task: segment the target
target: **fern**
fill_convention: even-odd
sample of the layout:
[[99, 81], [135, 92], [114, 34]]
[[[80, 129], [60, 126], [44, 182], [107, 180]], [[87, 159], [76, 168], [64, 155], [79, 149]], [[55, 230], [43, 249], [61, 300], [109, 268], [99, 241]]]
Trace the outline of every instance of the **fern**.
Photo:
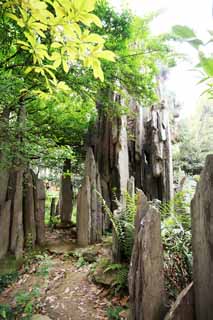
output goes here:
[[186, 287], [191, 280], [192, 272], [192, 264], [191, 241], [191, 225], [190, 206], [189, 208], [190, 201], [189, 192], [178, 192], [171, 201], [161, 204], [160, 208], [161, 216], [161, 231], [164, 250], [164, 266], [167, 290], [170, 297], [173, 300], [182, 289]]
[[102, 204], [103, 208], [105, 212], [108, 216], [112, 224], [118, 239], [120, 245], [122, 257], [129, 261], [131, 256], [132, 249], [134, 240], [134, 233], [135, 225], [134, 225], [136, 210], [136, 196], [129, 196], [128, 192], [124, 193], [124, 198], [125, 206], [116, 198], [114, 200], [117, 206], [117, 210], [118, 214], [113, 213], [109, 208], [106, 203], [101, 194], [97, 192], [99, 198]]
[[106, 260], [104, 266], [104, 273], [108, 273], [112, 272], [116, 274], [116, 275], [115, 279], [111, 285], [115, 292], [116, 293], [120, 292], [122, 290], [127, 290], [128, 288], [128, 274], [129, 270], [128, 265], [122, 264], [118, 264], [110, 262], [112, 261]]

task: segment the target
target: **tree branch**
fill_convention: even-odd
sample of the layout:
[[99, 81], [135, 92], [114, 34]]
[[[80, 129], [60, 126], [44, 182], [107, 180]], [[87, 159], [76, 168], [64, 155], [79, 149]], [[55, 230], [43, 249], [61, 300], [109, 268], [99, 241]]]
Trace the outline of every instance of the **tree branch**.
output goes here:
[[[120, 60], [130, 57], [132, 57], [136, 56], [149, 54], [154, 53], [162, 52], [164, 50], [152, 50], [148, 51], [142, 51], [137, 53], [124, 56], [119, 58], [118, 60]], [[165, 52], [168, 52], [168, 50], [165, 50]]]

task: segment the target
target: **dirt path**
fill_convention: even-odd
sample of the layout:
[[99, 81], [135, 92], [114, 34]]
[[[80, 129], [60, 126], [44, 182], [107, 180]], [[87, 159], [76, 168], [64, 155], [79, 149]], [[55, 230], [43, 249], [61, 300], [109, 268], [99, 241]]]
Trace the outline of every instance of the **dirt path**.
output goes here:
[[[29, 270], [21, 275], [18, 281], [5, 290], [0, 296], [0, 304], [8, 304], [12, 306], [16, 306], [16, 296], [21, 292], [32, 292], [33, 288], [39, 287], [39, 296], [35, 301], [39, 307], [37, 313], [47, 315], [50, 319], [55, 320], [105, 320], [109, 318], [106, 315], [106, 310], [111, 303], [103, 296], [103, 289], [98, 287], [88, 279], [89, 265], [78, 266], [75, 259], [65, 255], [76, 247], [74, 246], [67, 235], [61, 231], [52, 233], [48, 235], [48, 241], [47, 245], [49, 253], [41, 264], [32, 264]], [[14, 319], [22, 319], [22, 317], [18, 317]]]
[[48, 315], [51, 319], [56, 320], [62, 319], [67, 320], [93, 320], [97, 319], [102, 320], [107, 319], [106, 314], [106, 309], [109, 302], [104, 298], [100, 297], [101, 290], [94, 284], [88, 281], [87, 274], [88, 276], [88, 267], [84, 266], [78, 270], [75, 265], [68, 262], [54, 261], [55, 265], [51, 273], [52, 281], [50, 278], [50, 284], [49, 288], [46, 292], [46, 296], [42, 300], [43, 303], [42, 308], [43, 313]]

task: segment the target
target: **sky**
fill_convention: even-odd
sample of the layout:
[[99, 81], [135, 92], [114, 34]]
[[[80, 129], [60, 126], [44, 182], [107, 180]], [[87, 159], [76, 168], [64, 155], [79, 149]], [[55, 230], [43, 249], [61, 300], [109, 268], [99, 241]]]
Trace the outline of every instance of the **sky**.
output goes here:
[[[161, 14], [154, 20], [151, 26], [151, 29], [154, 34], [164, 33], [170, 31], [171, 27], [177, 24], [190, 26], [203, 41], [208, 41], [208, 34], [207, 30], [213, 30], [213, 23], [212, 12], [213, 0], [110, 0], [114, 7], [119, 10], [125, 2], [135, 14], [142, 16], [151, 12], [160, 10]], [[183, 113], [185, 117], [191, 115], [201, 94], [204, 89], [198, 82], [200, 78], [200, 74], [197, 72], [192, 70], [198, 61], [196, 51], [186, 44], [184, 45], [179, 45], [178, 51], [187, 54], [187, 61], [183, 62], [179, 62], [177, 66], [171, 70], [166, 85], [170, 91], [175, 92], [177, 99], [183, 106]]]

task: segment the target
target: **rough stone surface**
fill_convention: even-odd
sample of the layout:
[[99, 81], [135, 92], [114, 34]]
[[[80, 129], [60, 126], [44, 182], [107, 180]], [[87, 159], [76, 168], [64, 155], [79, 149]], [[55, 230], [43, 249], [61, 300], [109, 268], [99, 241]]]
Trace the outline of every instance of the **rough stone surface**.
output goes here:
[[70, 159], [66, 159], [64, 163], [63, 172], [63, 174], [61, 178], [60, 200], [59, 207], [61, 219], [62, 222], [69, 223], [71, 220], [71, 216], [73, 205], [73, 196], [72, 183], [70, 175], [71, 167], [71, 163]]
[[[9, 170], [7, 168], [3, 168], [1, 169], [0, 170], [0, 191], [1, 189], [0, 196], [0, 204], [4, 203], [6, 200], [7, 191], [8, 187], [9, 175]], [[3, 163], [4, 160], [2, 156], [0, 154], [0, 163]]]
[[11, 215], [11, 211], [10, 213], [11, 207], [11, 199], [0, 206], [0, 248], [0, 259], [4, 257], [7, 253], [9, 246], [10, 225]]
[[35, 216], [34, 195], [34, 190], [33, 179], [32, 175], [30, 171], [27, 171], [24, 176], [24, 202], [23, 209], [24, 225], [24, 229], [25, 239], [26, 241], [30, 239], [31, 242], [32, 240], [32, 245], [34, 248], [36, 241], [36, 229]]
[[165, 310], [164, 309], [165, 298], [164, 287], [163, 264], [163, 259], [162, 244], [160, 232], [160, 215], [157, 209], [147, 204], [147, 199], [144, 197], [146, 212], [140, 212], [139, 208], [141, 208], [141, 200], [142, 192], [141, 194], [138, 206], [139, 206], [137, 213], [138, 216], [136, 220], [139, 225], [136, 232], [130, 265], [129, 278], [130, 307], [131, 319], [134, 320], [158, 320], [163, 319]]
[[130, 159], [130, 175], [135, 176], [136, 188], [143, 189], [149, 200], [157, 199], [166, 201], [171, 199], [173, 195], [173, 176], [172, 163], [171, 144], [168, 111], [164, 103], [152, 107], [150, 111], [144, 110], [133, 101], [130, 105], [132, 112], [133, 110], [134, 118], [129, 117], [128, 122], [128, 129], [130, 132], [130, 137], [128, 143]]
[[[100, 175], [100, 182], [102, 194], [103, 197], [111, 211], [117, 208], [113, 200], [116, 193], [118, 200], [122, 196], [122, 192], [126, 191], [129, 177], [129, 158], [128, 147], [127, 124], [127, 120], [126, 116], [116, 117], [112, 118], [105, 114], [97, 102], [97, 108], [99, 112], [97, 121], [90, 133], [88, 144], [93, 150], [97, 169]], [[109, 93], [113, 103], [121, 103], [119, 94], [114, 93], [112, 95]], [[104, 228], [106, 229], [110, 227], [110, 222], [106, 214], [104, 217]]]
[[129, 164], [128, 147], [127, 128], [127, 121], [126, 116], [122, 116], [121, 119], [120, 130], [118, 138], [118, 142], [116, 145], [117, 149], [118, 159], [117, 167], [119, 175], [120, 192], [121, 194], [127, 190], [127, 185], [129, 178]]
[[88, 148], [86, 159], [85, 172], [85, 178], [84, 180], [78, 196], [77, 211], [77, 227], [78, 243], [81, 245], [86, 245], [95, 243], [100, 241], [103, 233], [103, 223], [102, 208], [100, 199], [98, 199], [98, 194], [101, 194], [100, 177], [96, 165], [93, 152], [91, 148]]
[[23, 253], [24, 238], [23, 221], [23, 174], [24, 170], [20, 169], [14, 173], [15, 181], [14, 185], [12, 185], [13, 190], [14, 188], [12, 203], [12, 216], [11, 235], [10, 246], [11, 252], [15, 254], [17, 258], [18, 258], [22, 257]]
[[51, 200], [50, 213], [50, 219], [56, 215], [56, 199], [54, 196]]
[[213, 277], [213, 155], [208, 155], [206, 161], [205, 166], [201, 174], [199, 183], [198, 183], [195, 195], [191, 203], [192, 225], [192, 240], [193, 262], [193, 274], [195, 298], [196, 319], [203, 319], [208, 320], [213, 319]]
[[36, 232], [36, 241], [38, 245], [44, 245], [45, 239], [45, 189], [44, 182], [36, 177], [35, 182], [35, 187], [34, 191], [35, 193], [34, 197], [35, 201], [35, 208], [36, 208], [35, 212]]
[[128, 181], [127, 185], [127, 189], [128, 193], [132, 198], [135, 194], [135, 179], [132, 175]]
[[193, 320], [195, 319], [194, 306], [194, 292], [193, 283], [192, 283], [186, 287], [178, 296], [175, 303], [172, 306], [170, 310], [164, 319], [165, 320]]
[[78, 195], [77, 204], [77, 234], [78, 244], [82, 246], [85, 246], [89, 244], [90, 240], [90, 230], [91, 218], [90, 214], [91, 210], [90, 195], [91, 194], [90, 189], [90, 183], [89, 178], [87, 175]]

